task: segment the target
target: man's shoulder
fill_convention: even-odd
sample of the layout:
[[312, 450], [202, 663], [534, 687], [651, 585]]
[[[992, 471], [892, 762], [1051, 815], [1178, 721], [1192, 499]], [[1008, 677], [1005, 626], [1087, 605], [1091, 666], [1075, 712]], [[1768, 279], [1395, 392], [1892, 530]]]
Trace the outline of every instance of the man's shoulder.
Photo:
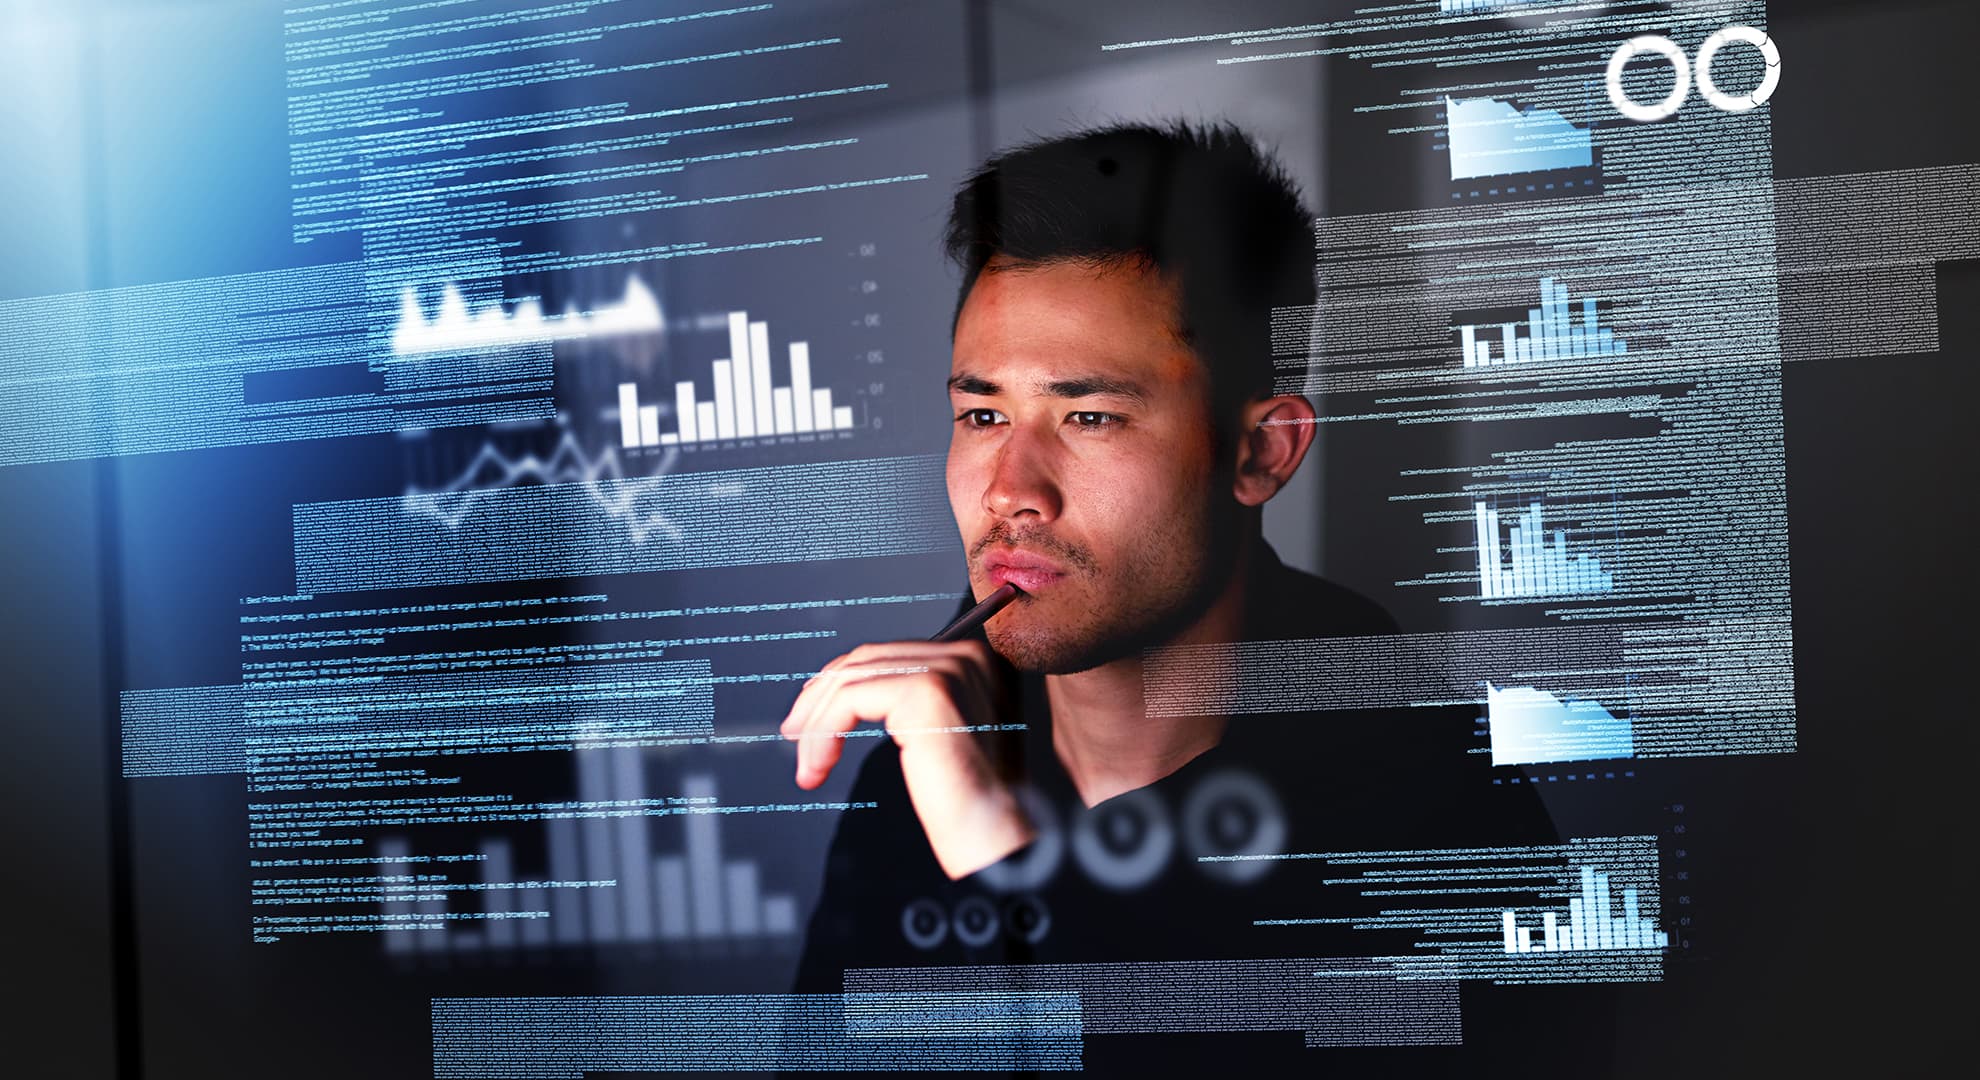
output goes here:
[[1342, 584], [1286, 565], [1266, 546], [1253, 585], [1249, 636], [1255, 639], [1295, 639], [1393, 634], [1401, 631], [1392, 615], [1376, 601]]

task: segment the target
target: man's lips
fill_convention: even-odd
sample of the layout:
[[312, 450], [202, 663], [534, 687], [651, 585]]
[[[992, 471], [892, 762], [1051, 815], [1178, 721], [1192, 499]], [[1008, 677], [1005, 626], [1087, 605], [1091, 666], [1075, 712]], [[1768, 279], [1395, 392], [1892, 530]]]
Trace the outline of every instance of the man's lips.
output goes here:
[[1011, 582], [1027, 593], [1033, 593], [1052, 584], [1066, 576], [1066, 571], [1061, 564], [1023, 551], [1003, 551], [990, 553], [983, 560], [984, 571], [996, 586]]

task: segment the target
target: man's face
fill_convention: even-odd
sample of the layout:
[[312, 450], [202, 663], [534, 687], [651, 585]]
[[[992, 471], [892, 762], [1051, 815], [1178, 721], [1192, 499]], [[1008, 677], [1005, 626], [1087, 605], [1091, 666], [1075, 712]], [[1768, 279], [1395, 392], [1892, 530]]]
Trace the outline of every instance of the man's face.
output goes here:
[[1206, 366], [1176, 337], [1177, 299], [1169, 281], [1140, 267], [1047, 263], [1004, 269], [995, 261], [972, 287], [956, 324], [950, 390], [955, 419], [947, 464], [947, 486], [978, 597], [1012, 581], [1027, 595], [985, 624], [990, 644], [1021, 669], [1057, 673], [1079, 672], [1161, 642], [1191, 621], [1225, 580], [1230, 515], [1237, 509], [1218, 456]]

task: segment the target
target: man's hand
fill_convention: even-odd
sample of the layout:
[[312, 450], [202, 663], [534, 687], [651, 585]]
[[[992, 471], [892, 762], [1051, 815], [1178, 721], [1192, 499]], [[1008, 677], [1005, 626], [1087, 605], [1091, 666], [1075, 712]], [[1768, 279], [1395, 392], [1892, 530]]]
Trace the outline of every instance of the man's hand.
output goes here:
[[810, 790], [822, 784], [842, 756], [846, 734], [863, 722], [883, 723], [900, 749], [901, 765], [911, 802], [944, 872], [954, 879], [976, 872], [1031, 842], [1035, 833], [1010, 787], [1001, 778], [981, 739], [966, 728], [995, 723], [998, 687], [988, 646], [979, 640], [948, 643], [899, 642], [864, 645], [832, 661], [804, 686], [779, 732], [798, 743], [797, 785]]

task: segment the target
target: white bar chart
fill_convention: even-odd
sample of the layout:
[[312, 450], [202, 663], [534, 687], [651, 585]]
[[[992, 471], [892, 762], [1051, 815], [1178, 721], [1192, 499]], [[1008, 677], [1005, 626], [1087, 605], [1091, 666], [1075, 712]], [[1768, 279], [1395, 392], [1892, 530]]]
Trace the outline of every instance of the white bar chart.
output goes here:
[[[650, 817], [584, 818], [578, 831], [598, 838], [578, 845], [583, 879], [617, 881], [617, 887], [586, 889], [585, 927], [566, 931], [589, 943], [707, 940], [790, 935], [798, 931], [795, 902], [789, 895], [763, 893], [759, 887], [760, 868], [754, 860], [725, 858], [715, 780], [707, 776], [686, 776], [680, 783], [681, 798], [708, 811], [681, 814], [683, 845], [679, 853], [657, 853], [652, 850]], [[641, 756], [637, 747], [579, 751], [579, 803], [621, 803], [645, 796]], [[550, 835], [552, 865], [558, 863], [558, 835]]]
[[[1627, 355], [1627, 343], [1600, 324], [1596, 301], [1591, 296], [1581, 299], [1578, 319], [1565, 286], [1548, 277], [1539, 279], [1540, 307], [1529, 308], [1524, 322], [1458, 326], [1461, 360], [1463, 368], [1481, 368], [1551, 361], [1580, 360]], [[1499, 351], [1493, 351], [1493, 338], [1499, 342]]]
[[[535, 947], [705, 941], [794, 936], [801, 930], [795, 897], [762, 890], [760, 865], [753, 859], [725, 858], [716, 783], [711, 776], [683, 777], [680, 798], [695, 809], [679, 815], [683, 840], [680, 852], [658, 853], [653, 850], [653, 818], [641, 813], [613, 812], [646, 797], [642, 758], [637, 747], [577, 751], [578, 787], [573, 816], [549, 817], [546, 825], [547, 873], [518, 875], [512, 842], [496, 837], [482, 842], [478, 885], [468, 894], [480, 897], [480, 913], [449, 909], [448, 895], [462, 895], [442, 885], [427, 889], [399, 884], [380, 907], [386, 918], [415, 922], [418, 928], [387, 932], [383, 938], [386, 952], [471, 952]], [[396, 836], [381, 841], [378, 851], [390, 874], [409, 864], [409, 842]]]
[[1541, 502], [1530, 502], [1503, 538], [1499, 511], [1482, 501], [1474, 503], [1474, 523], [1481, 597], [1487, 599], [1535, 597], [1606, 592], [1613, 588], [1613, 577], [1594, 556], [1583, 554], [1569, 555], [1565, 530], [1546, 531]]
[[685, 445], [850, 430], [855, 426], [853, 408], [835, 403], [832, 389], [813, 385], [808, 341], [790, 341], [786, 347], [788, 383], [774, 384], [768, 323], [750, 320], [746, 311], [728, 313], [729, 356], [711, 362], [708, 380], [711, 396], [702, 400], [692, 379], [675, 382], [673, 409], [675, 431], [660, 431], [659, 405], [642, 404], [637, 383], [619, 383], [618, 397], [622, 444], [626, 448]]
[[1580, 869], [1580, 896], [1570, 899], [1565, 926], [1561, 922], [1561, 912], [1542, 912], [1541, 941], [1533, 940], [1533, 927], [1520, 925], [1515, 910], [1500, 912], [1504, 953], [1571, 952], [1662, 949], [1668, 946], [1668, 933], [1656, 927], [1655, 920], [1641, 916], [1638, 888], [1622, 888], [1620, 915], [1614, 911], [1609, 874], [1584, 865]]

